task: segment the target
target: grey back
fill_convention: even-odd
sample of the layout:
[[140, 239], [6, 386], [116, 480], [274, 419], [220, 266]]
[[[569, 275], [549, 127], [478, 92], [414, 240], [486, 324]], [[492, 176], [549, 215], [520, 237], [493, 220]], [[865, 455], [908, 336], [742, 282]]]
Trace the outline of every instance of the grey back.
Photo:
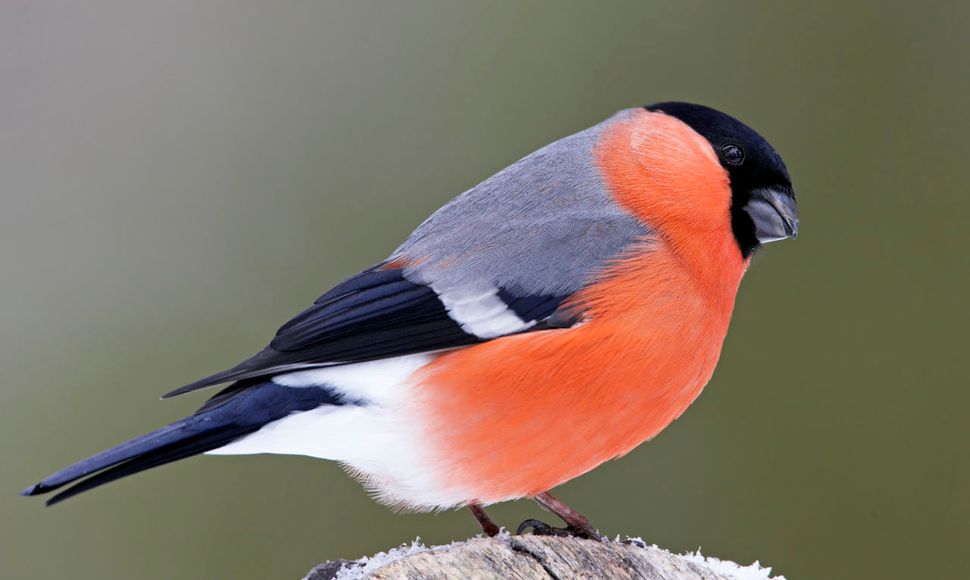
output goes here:
[[632, 114], [632, 110], [624, 110], [596, 126], [559, 140], [523, 158], [452, 200], [423, 222], [393, 254], [391, 259], [402, 259], [409, 264], [404, 271], [408, 279], [434, 287], [438, 293], [456, 291], [466, 294], [502, 288], [520, 294], [568, 295], [581, 288], [594, 273], [619, 255], [632, 243], [650, 235], [647, 227], [614, 202], [595, 163], [594, 148], [605, 125]]

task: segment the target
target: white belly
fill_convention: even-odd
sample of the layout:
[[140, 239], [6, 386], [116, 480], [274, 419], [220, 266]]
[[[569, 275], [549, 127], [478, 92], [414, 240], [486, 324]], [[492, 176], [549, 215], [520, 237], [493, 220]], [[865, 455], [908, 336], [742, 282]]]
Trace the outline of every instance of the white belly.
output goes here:
[[313, 410], [296, 413], [265, 425], [258, 431], [208, 453], [215, 455], [232, 455], [270, 453], [308, 456], [337, 461], [345, 465], [373, 491], [379, 501], [404, 509], [423, 510], [451, 507], [470, 500], [451, 488], [445, 493], [445, 486], [436, 478], [430, 448], [424, 437], [421, 418], [415, 410], [415, 386], [411, 379], [413, 373], [436, 357], [430, 354], [420, 354], [369, 362], [295, 372], [276, 376], [272, 382], [289, 387], [325, 386], [341, 395], [344, 405], [325, 405]]

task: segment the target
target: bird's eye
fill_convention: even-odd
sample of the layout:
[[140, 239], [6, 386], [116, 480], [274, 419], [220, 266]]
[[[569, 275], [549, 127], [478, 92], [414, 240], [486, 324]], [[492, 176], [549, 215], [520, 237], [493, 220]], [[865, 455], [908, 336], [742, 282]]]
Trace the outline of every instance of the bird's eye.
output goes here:
[[739, 165], [743, 163], [745, 156], [743, 149], [739, 146], [734, 144], [728, 144], [723, 146], [722, 146], [720, 150], [725, 162], [731, 165]]

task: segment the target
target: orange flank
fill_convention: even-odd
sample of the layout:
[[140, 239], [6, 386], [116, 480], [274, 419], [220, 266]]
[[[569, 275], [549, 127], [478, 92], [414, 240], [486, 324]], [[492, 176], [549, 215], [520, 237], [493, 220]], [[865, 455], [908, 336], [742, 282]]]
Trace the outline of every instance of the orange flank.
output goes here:
[[425, 420], [425, 440], [435, 449], [434, 468], [444, 487], [486, 503], [539, 494], [627, 452], [660, 432], [683, 412], [699, 394], [714, 371], [728, 327], [738, 285], [747, 265], [733, 238], [729, 213], [731, 194], [728, 178], [708, 143], [680, 120], [644, 109], [606, 128], [597, 147], [597, 162], [614, 197], [651, 228], [653, 236], [610, 267], [571, 301], [584, 311], [585, 321], [576, 327], [510, 336], [442, 355], [417, 373], [415, 412]]

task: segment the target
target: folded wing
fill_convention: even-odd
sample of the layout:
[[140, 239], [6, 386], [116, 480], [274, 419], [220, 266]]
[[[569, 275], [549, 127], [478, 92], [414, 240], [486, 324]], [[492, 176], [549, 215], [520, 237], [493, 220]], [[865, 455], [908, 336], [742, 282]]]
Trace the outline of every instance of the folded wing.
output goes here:
[[172, 396], [217, 384], [315, 367], [351, 363], [416, 353], [463, 347], [517, 333], [569, 326], [582, 318], [582, 306], [569, 300], [633, 244], [647, 241], [650, 231], [612, 199], [595, 165], [594, 145], [602, 126], [597, 126], [554, 143], [526, 157], [451, 201], [426, 220], [385, 262], [348, 279], [320, 297], [313, 305], [284, 325], [265, 349], [235, 367], [189, 384], [166, 395]]

